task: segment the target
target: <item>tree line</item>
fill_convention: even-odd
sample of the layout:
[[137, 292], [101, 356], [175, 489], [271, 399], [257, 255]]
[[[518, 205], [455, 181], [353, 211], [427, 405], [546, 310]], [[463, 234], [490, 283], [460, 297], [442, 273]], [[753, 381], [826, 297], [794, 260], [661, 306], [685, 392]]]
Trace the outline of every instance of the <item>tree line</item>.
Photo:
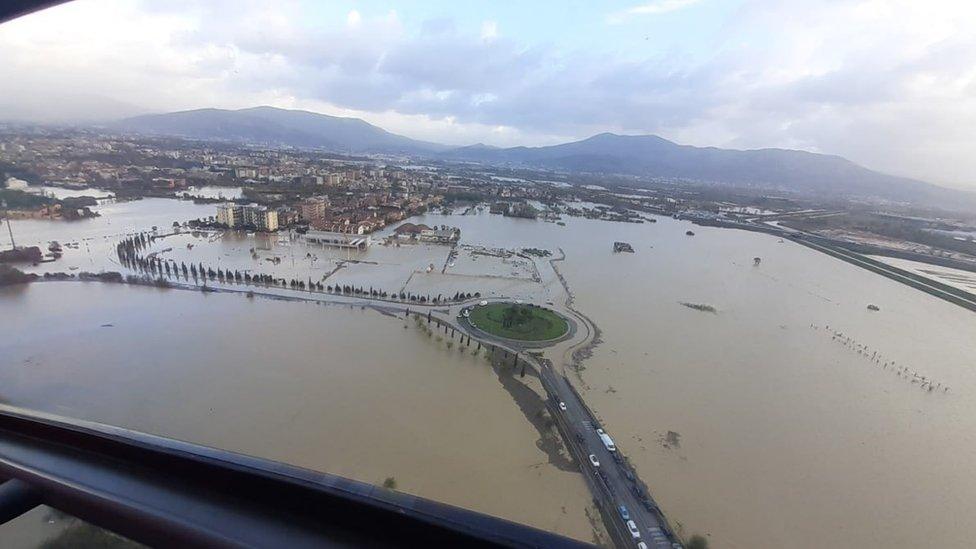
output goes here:
[[192, 279], [197, 284], [202, 279], [205, 285], [208, 280], [224, 283], [237, 283], [261, 285], [322, 292], [341, 295], [362, 296], [380, 299], [398, 300], [423, 304], [437, 304], [463, 301], [481, 297], [481, 292], [468, 293], [457, 292], [451, 296], [409, 293], [402, 291], [388, 291], [380, 289], [349, 284], [326, 285], [320, 281], [281, 278], [266, 274], [243, 272], [239, 270], [224, 269], [205, 266], [202, 262], [189, 264], [159, 257], [155, 252], [142, 255], [159, 237], [153, 234], [140, 233], [120, 241], [117, 245], [117, 256], [121, 264], [135, 271], [156, 277]]

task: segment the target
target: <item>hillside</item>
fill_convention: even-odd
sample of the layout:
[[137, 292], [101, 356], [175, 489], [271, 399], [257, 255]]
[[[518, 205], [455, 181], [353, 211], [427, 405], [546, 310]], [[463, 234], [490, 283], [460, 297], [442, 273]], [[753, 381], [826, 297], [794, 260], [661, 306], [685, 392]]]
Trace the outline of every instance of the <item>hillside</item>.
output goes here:
[[518, 147], [503, 149], [467, 147], [444, 152], [440, 156], [446, 159], [517, 165], [579, 172], [608, 173], [691, 180], [757, 187], [786, 189], [798, 192], [880, 196], [894, 200], [916, 200], [941, 197], [956, 192], [920, 181], [876, 172], [837, 156], [782, 149], [733, 150], [710, 147], [702, 148], [677, 144], [654, 135], [630, 136], [603, 133], [584, 140], [546, 147]]
[[177, 136], [206, 140], [237, 141], [250, 143], [328, 149], [333, 151], [360, 153], [364, 152], [416, 154], [446, 150], [446, 146], [415, 140], [394, 134], [359, 119], [330, 116], [306, 111], [280, 109], [271, 107], [257, 107], [240, 110], [203, 109], [162, 114], [144, 115], [125, 119], [114, 124], [116, 128], [140, 133]]

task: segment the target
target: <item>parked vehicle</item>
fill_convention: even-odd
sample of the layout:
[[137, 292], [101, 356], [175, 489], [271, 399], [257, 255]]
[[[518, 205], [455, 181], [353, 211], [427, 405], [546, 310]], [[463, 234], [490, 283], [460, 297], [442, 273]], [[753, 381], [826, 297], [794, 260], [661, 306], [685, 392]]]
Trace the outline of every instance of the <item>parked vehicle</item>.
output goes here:
[[597, 458], [594, 454], [589, 454], [589, 459], [591, 463], [594, 467], [599, 467], [600, 463]]

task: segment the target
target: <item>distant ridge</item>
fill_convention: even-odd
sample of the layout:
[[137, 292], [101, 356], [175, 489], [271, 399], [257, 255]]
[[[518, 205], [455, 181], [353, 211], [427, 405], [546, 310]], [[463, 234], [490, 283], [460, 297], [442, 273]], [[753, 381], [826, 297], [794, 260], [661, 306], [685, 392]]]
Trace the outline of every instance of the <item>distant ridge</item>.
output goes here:
[[358, 153], [393, 153], [412, 154], [429, 153], [446, 150], [447, 146], [412, 139], [394, 134], [356, 118], [337, 117], [304, 111], [263, 106], [238, 110], [202, 109], [161, 114], [141, 115], [116, 122], [112, 127], [133, 132], [177, 136], [197, 139], [231, 141], [312, 148], [323, 148], [336, 151]]
[[896, 200], [951, 202], [959, 197], [976, 202], [976, 194], [952, 190], [913, 179], [889, 175], [867, 169], [841, 157], [786, 149], [735, 150], [681, 145], [653, 135], [632, 136], [602, 133], [583, 140], [546, 147], [518, 147], [499, 149], [480, 147], [462, 147], [443, 152], [439, 156], [444, 159], [513, 165], [579, 172], [633, 175], [781, 189], [810, 193], [873, 196]]
[[681, 145], [654, 135], [622, 135], [603, 133], [579, 141], [550, 146], [502, 148], [481, 144], [453, 148], [440, 144], [416, 140], [395, 134], [356, 118], [336, 117], [305, 111], [262, 106], [237, 110], [205, 109], [137, 116], [116, 122], [111, 126], [124, 131], [202, 139], [326, 149], [334, 152], [404, 154], [448, 161], [461, 161], [586, 173], [616, 174], [786, 190], [802, 193], [844, 197], [870, 197], [948, 207], [976, 206], [976, 194], [937, 186], [917, 180], [884, 174], [863, 167], [841, 157], [786, 149], [735, 150]]

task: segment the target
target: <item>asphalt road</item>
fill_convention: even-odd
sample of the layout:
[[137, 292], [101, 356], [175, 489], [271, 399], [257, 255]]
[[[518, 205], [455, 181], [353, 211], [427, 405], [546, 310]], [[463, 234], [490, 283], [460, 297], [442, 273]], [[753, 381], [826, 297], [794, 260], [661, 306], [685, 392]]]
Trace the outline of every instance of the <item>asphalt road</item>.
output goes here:
[[[624, 462], [619, 448], [612, 453], [605, 447], [596, 430], [601, 427], [592, 416], [564, 376], [557, 373], [549, 366], [541, 366], [540, 375], [544, 386], [552, 397], [551, 412], [566, 428], [567, 434], [564, 438], [575, 454], [583, 475], [587, 477], [587, 483], [594, 492], [594, 496], [603, 501], [612, 522], [606, 527], [616, 529], [614, 539], [625, 547], [634, 547], [642, 540], [648, 547], [661, 549], [679, 547], [653, 500], [641, 487], [635, 474]], [[633, 538], [619, 509], [622, 505], [626, 508], [631, 520], [635, 522], [641, 538]], [[591, 464], [588, 455], [594, 455], [599, 463], [598, 467]], [[560, 409], [559, 402], [565, 404], [566, 410]]]
[[[550, 398], [547, 403], [551, 414], [558, 423], [565, 443], [573, 454], [594, 497], [603, 509], [606, 527], [617, 545], [621, 547], [639, 547], [639, 542], [645, 543], [648, 548], [661, 549], [682, 548], [653, 499], [644, 489], [636, 474], [623, 460], [619, 448], [612, 453], [605, 447], [596, 430], [602, 428], [566, 378], [551, 367], [548, 362], [540, 363], [525, 354], [519, 356], [534, 368]], [[451, 325], [480, 339], [514, 352], [521, 352], [532, 349], [531, 342], [525, 347], [514, 341], [491, 336], [473, 327], [464, 319], [456, 316], [462, 307], [452, 307], [453, 316], [446, 320]], [[621, 505], [626, 508], [629, 518], [636, 524], [640, 537], [633, 537], [620, 510]], [[590, 454], [595, 456], [600, 466], [593, 466], [589, 458]], [[561, 401], [565, 406], [565, 411], [558, 405]]]

